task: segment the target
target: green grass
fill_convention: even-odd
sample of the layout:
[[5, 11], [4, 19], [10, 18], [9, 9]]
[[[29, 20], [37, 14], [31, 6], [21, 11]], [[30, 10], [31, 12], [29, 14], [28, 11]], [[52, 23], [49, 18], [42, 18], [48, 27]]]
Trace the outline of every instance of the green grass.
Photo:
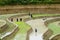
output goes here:
[[56, 22], [54, 22], [48, 25], [49, 30], [50, 28], [53, 32], [53, 35], [58, 34], [60, 33], [60, 25], [57, 24], [56, 26]]
[[34, 14], [33, 17], [45, 16], [55, 16], [60, 15], [60, 14]]
[[19, 29], [19, 30], [16, 35], [12, 40], [16, 40], [14, 39], [19, 40], [26, 40], [26, 36], [27, 32], [31, 27], [27, 24], [24, 22], [14, 22], [18, 25]]
[[20, 30], [20, 33], [26, 33], [30, 28], [31, 27], [24, 22], [14, 22], [19, 26]]
[[0, 37], [1, 37], [7, 33], [7, 32], [11, 32], [15, 27], [15, 25], [7, 21], [6, 22], [7, 26], [6, 24], [7, 27], [4, 32], [2, 32], [4, 31], [0, 32], [1, 36]]
[[0, 21], [0, 25], [3, 25], [5, 23], [2, 21]]

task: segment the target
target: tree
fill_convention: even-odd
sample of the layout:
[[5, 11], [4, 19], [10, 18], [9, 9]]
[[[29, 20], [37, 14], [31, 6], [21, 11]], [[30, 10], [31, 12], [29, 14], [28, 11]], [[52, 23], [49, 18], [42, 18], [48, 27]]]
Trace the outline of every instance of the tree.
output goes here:
[[21, 4], [29, 4], [31, 1], [32, 0], [20, 0]]

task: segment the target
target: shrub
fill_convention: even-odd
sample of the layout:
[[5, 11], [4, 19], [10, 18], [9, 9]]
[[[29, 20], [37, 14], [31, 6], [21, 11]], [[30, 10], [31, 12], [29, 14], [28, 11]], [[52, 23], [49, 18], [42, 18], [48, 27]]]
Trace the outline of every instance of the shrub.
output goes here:
[[59, 3], [60, 3], [59, 1], [57, 2], [52, 1], [54, 0], [0, 0], [0, 5], [17, 5], [15, 4], [22, 5], [33, 4], [51, 4], [54, 3], [52, 4]]

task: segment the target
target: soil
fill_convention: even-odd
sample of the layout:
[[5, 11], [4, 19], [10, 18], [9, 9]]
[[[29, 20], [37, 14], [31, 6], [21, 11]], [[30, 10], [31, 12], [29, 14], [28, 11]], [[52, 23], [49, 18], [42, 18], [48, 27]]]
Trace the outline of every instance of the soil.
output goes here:
[[23, 13], [21, 12], [26, 13], [30, 13], [28, 12], [33, 13], [60, 13], [60, 4], [55, 4], [47, 5], [49, 4], [43, 5], [45, 4], [42, 4], [38, 5], [16, 5], [12, 6], [14, 5], [10, 6], [0, 6], [0, 14], [4, 14], [13, 13]]

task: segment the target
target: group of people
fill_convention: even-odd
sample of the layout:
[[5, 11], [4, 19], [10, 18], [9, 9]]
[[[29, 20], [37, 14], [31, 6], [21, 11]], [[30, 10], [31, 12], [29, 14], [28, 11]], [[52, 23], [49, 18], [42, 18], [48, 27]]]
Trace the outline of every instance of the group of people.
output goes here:
[[[18, 22], [19, 21], [17, 17], [16, 21]], [[13, 18], [11, 18], [12, 23], [13, 22]], [[20, 21], [22, 21], [22, 18], [20, 18]]]
[[[29, 16], [32, 18], [33, 17], [32, 14], [29, 13]], [[13, 22], [13, 18], [11, 18], [12, 23]], [[22, 18], [20, 18], [20, 21], [22, 21]], [[18, 23], [18, 18], [16, 19], [17, 21]]]

